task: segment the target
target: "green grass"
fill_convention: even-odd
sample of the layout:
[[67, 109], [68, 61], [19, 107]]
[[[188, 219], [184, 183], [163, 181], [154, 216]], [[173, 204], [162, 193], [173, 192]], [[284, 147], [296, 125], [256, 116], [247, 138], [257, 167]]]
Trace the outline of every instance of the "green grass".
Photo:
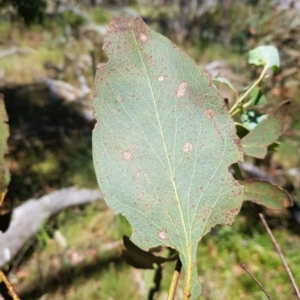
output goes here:
[[89, 11], [89, 13], [93, 21], [97, 24], [108, 24], [112, 18], [111, 14], [106, 10], [103, 8], [99, 6]]
[[41, 79], [47, 77], [47, 73], [43, 65], [47, 62], [52, 62], [55, 64], [59, 64], [63, 58], [63, 54], [60, 49], [50, 49], [47, 47], [41, 47], [37, 50], [32, 50], [32, 53], [27, 54], [23, 55], [17, 55], [17, 54], [9, 56], [4, 59], [2, 59], [1, 66], [5, 73], [5, 77], [4, 80], [5, 84], [29, 84], [36, 81]]
[[[257, 219], [240, 215], [232, 226], [218, 226], [201, 241], [198, 250], [198, 270], [199, 278], [202, 284], [202, 296], [198, 299], [228, 299], [239, 300], [266, 299], [263, 293], [241, 267], [240, 263], [245, 263], [272, 296], [276, 299], [294, 299], [294, 293], [290, 282], [267, 234], [259, 223], [255, 227], [250, 225]], [[123, 234], [130, 235], [131, 231], [129, 224], [123, 217], [116, 216], [101, 201], [81, 209], [71, 209], [60, 214], [55, 221], [61, 232], [68, 242], [67, 250], [61, 250], [51, 236], [51, 231], [48, 236], [48, 240], [45, 244], [45, 233], [42, 240], [43, 246], [40, 250], [35, 249], [35, 257], [29, 257], [27, 261], [21, 268], [29, 270], [31, 274], [36, 274], [30, 278], [40, 277], [37, 265], [42, 264], [47, 269], [42, 272], [46, 275], [49, 262], [57, 257], [68, 257], [69, 253], [89, 253], [90, 249], [98, 248], [121, 239]], [[148, 291], [153, 284], [154, 270], [137, 270], [116, 258], [103, 263], [92, 259], [90, 264], [72, 269], [68, 269], [68, 275], [59, 284], [55, 283], [46, 287], [48, 299], [96, 299], [147, 299]], [[291, 268], [297, 282], [300, 282], [300, 275], [297, 271], [300, 263], [300, 237], [277, 225], [273, 231]], [[164, 299], [167, 294], [174, 266], [174, 262], [163, 265], [163, 276], [160, 290], [155, 299]], [[180, 299], [183, 289], [183, 273], [181, 276], [176, 299]], [[32, 299], [32, 292], [21, 296], [26, 300]], [[98, 259], [105, 260], [106, 254]], [[43, 292], [38, 290], [37, 294], [41, 296]], [[35, 258], [40, 257], [39, 262]], [[272, 220], [268, 220], [271, 225]]]

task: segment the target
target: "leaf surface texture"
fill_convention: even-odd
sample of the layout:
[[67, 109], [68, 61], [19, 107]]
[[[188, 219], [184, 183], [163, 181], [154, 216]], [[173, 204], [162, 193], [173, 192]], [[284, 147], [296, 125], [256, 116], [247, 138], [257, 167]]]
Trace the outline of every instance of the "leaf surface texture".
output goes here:
[[158, 245], [175, 248], [179, 253], [185, 272], [185, 293], [191, 293], [190, 299], [197, 299], [200, 293], [197, 271], [196, 253], [198, 242], [215, 224], [230, 224], [239, 210], [243, 200], [243, 189], [227, 170], [231, 164], [243, 159], [243, 155], [239, 139], [236, 135], [234, 124], [221, 98], [208, 75], [201, 69], [195, 66], [195, 62], [170, 41], [159, 34], [149, 29], [140, 18], [128, 20], [118, 16], [110, 23], [104, 47], [109, 59], [109, 63], [99, 69], [96, 76], [94, 102], [97, 123], [93, 133], [93, 151], [95, 167], [100, 188], [108, 205], [118, 213], [125, 215], [133, 228], [132, 241], [145, 250]]

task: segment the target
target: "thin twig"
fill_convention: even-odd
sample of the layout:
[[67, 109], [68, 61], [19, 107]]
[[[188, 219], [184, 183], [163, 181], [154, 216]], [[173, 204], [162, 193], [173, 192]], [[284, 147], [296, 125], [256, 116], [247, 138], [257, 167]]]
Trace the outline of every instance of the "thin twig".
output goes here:
[[271, 296], [268, 293], [262, 285], [253, 274], [244, 263], [242, 263], [240, 264], [243, 269], [244, 269], [257, 285], [258, 285], [268, 298], [270, 300], [272, 300]]
[[[263, 80], [266, 74], [267, 70], [267, 69], [265, 66], [261, 73], [259, 77], [252, 85], [238, 100], [231, 108], [229, 111], [229, 112], [233, 117], [238, 111], [236, 109], [250, 93], [253, 89], [254, 88]], [[246, 106], [248, 106], [247, 104]]]
[[290, 269], [284, 256], [281, 251], [280, 247], [275, 238], [265, 219], [263, 214], [262, 213], [258, 213], [259, 216], [273, 244], [275, 249], [278, 254], [287, 273], [289, 277], [297, 296], [297, 299], [300, 300], [300, 294], [299, 289], [294, 278]]
[[180, 260], [180, 258], [178, 258], [176, 262], [176, 263], [172, 279], [167, 300], [174, 300], [175, 298], [176, 290], [177, 288], [180, 275], [182, 264]]
[[2, 270], [0, 270], [0, 277], [1, 279], [5, 284], [10, 293], [13, 298], [13, 300], [20, 300], [20, 299], [15, 290], [13, 286]]
[[[300, 294], [299, 289], [293, 276], [285, 258], [281, 251], [280, 247], [275, 238], [265, 219], [264, 215], [261, 212], [261, 208], [256, 204], [252, 204], [254, 205], [263, 224], [273, 244], [276, 251], [279, 256], [288, 275], [295, 291], [297, 296], [297, 299], [300, 300]], [[234, 168], [236, 179], [243, 180], [243, 177], [240, 171], [240, 169], [238, 164], [234, 164], [233, 166]]]

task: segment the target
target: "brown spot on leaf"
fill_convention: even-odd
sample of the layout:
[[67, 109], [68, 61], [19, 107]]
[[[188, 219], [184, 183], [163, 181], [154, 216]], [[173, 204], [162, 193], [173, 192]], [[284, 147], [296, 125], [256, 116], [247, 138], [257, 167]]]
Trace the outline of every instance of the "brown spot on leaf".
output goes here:
[[234, 141], [234, 142], [238, 148], [238, 150], [242, 152], [243, 150], [242, 146], [241, 141], [239, 138], [235, 138]]
[[117, 31], [118, 29], [118, 20], [119, 22], [118, 18], [116, 18], [112, 20], [109, 25], [108, 29], [108, 33], [112, 33]]
[[215, 117], [216, 116], [216, 112], [212, 109], [207, 109], [204, 111], [204, 115], [207, 117], [211, 118], [211, 119]]
[[144, 56], [145, 54], [145, 58], [148, 64], [149, 63], [152, 67], [154, 64], [152, 56], [149, 55], [145, 53]]
[[106, 65], [99, 65], [96, 67], [98, 68], [96, 69], [101, 71], [105, 69]]
[[123, 155], [124, 159], [127, 160], [132, 160], [133, 158], [132, 153], [129, 151], [125, 151]]
[[148, 38], [147, 37], [144, 33], [139, 33], [139, 37], [138, 35], [139, 40], [143, 43], [146, 43]]
[[214, 118], [216, 115], [216, 114], [215, 110], [211, 109], [206, 109], [205, 108], [204, 115], [212, 120], [214, 127], [218, 134], [221, 139], [224, 140], [224, 139], [221, 134], [219, 129], [214, 119]]
[[163, 81], [165, 77], [162, 75], [158, 77], [158, 81], [162, 82]]
[[166, 239], [166, 234], [162, 231], [160, 232], [159, 233], [159, 237], [162, 239]]
[[239, 211], [239, 209], [235, 208], [231, 208], [233, 209], [229, 209], [230, 214], [236, 215]]
[[183, 151], [186, 152], [190, 152], [192, 149], [192, 144], [187, 142], [183, 147]]
[[185, 81], [181, 82], [176, 92], [176, 96], [179, 98], [183, 97], [183, 95], [184, 97], [188, 86], [187, 82], [183, 82]]

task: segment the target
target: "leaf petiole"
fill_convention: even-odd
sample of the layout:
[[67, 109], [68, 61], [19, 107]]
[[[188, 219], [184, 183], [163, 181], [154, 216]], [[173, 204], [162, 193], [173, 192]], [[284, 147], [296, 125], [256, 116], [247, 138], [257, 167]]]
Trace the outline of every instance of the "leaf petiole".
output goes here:
[[[231, 108], [229, 111], [230, 115], [233, 116], [241, 110], [239, 109], [238, 108], [238, 107], [250, 93], [253, 89], [254, 88], [262, 81], [265, 76], [268, 69], [269, 68], [265, 66], [262, 71], [259, 77], [251, 86], [238, 100]], [[243, 105], [244, 108], [250, 105], [248, 101], [247, 103]]]

